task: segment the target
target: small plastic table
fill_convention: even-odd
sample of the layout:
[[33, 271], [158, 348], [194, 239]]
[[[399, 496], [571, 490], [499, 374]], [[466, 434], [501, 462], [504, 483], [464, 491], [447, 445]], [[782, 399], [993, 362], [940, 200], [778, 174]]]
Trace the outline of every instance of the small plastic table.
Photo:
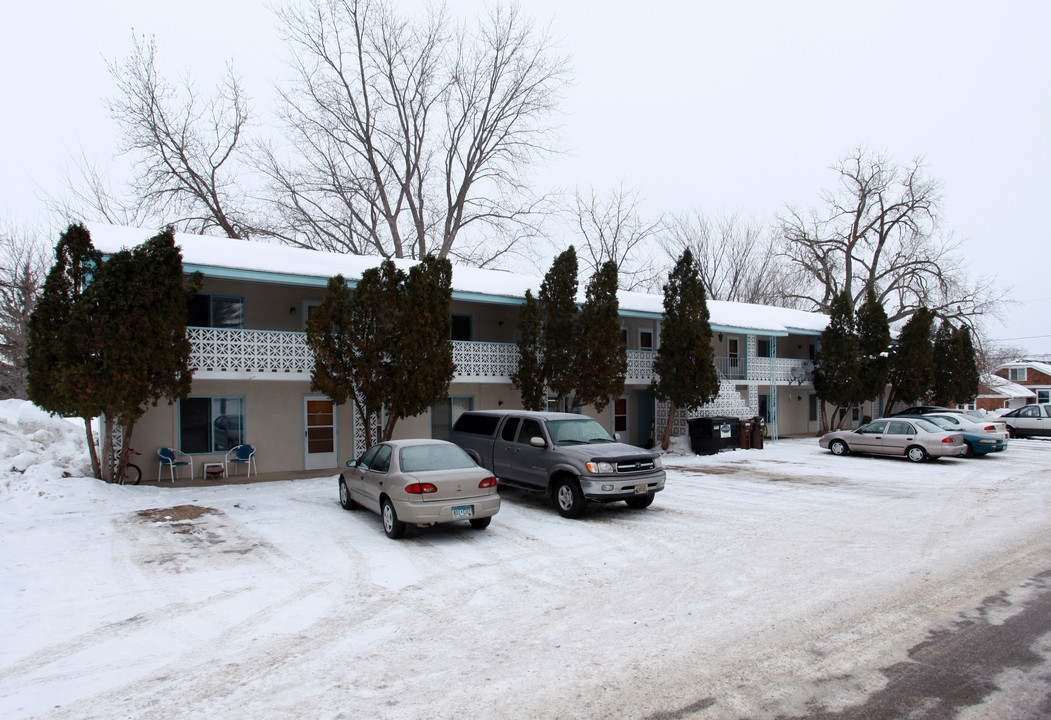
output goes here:
[[214, 462], [210, 463], [204, 463], [202, 466], [202, 478], [213, 479], [220, 479], [224, 477], [226, 472], [224, 464], [220, 462]]

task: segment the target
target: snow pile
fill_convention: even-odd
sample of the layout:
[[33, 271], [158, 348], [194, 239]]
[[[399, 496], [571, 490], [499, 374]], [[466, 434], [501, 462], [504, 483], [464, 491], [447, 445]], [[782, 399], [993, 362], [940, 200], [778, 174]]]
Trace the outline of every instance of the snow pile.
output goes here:
[[19, 400], [0, 401], [0, 498], [7, 499], [14, 495], [30, 493], [45, 495], [55, 482], [62, 478], [91, 476], [91, 469], [83, 423], [79, 421], [69, 421], [50, 414], [30, 403]]

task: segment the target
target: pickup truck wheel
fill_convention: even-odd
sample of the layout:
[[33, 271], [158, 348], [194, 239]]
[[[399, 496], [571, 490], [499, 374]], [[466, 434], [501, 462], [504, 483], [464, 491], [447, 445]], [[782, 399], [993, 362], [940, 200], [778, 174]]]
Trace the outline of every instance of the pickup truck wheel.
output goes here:
[[586, 501], [576, 480], [572, 478], [560, 478], [555, 482], [553, 497], [559, 514], [567, 518], [579, 518], [584, 512]]
[[651, 493], [645, 495], [641, 495], [630, 498], [625, 501], [630, 508], [637, 509], [643, 509], [649, 507], [653, 502], [655, 496]]

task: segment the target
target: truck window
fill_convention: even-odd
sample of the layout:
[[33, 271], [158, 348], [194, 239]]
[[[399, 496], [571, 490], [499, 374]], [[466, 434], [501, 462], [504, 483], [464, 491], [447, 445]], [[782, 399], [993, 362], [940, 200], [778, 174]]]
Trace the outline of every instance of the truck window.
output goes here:
[[509, 418], [503, 428], [501, 435], [502, 439], [507, 442], [514, 442], [515, 436], [520, 422], [519, 418]]
[[481, 415], [468, 412], [464, 412], [457, 420], [453, 427], [453, 431], [467, 433], [492, 437], [495, 433], [497, 425], [499, 421], [499, 416], [489, 415]]
[[535, 437], [543, 438], [543, 434], [539, 422], [529, 419], [525, 419], [522, 423], [522, 428], [518, 437], [518, 443], [529, 444], [531, 439]]

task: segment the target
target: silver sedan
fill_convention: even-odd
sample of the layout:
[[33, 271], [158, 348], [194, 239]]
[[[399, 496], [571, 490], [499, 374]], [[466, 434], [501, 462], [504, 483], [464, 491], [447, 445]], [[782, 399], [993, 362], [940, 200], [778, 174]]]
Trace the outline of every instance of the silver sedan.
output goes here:
[[427, 526], [443, 523], [467, 520], [474, 528], [485, 529], [500, 507], [500, 498], [497, 492], [497, 479], [486, 470], [478, 466], [466, 452], [454, 444], [439, 440], [419, 439], [390, 441], [375, 445], [356, 460], [347, 461], [348, 471], [339, 476], [339, 496], [342, 507], [350, 511], [361, 505], [381, 515], [385, 534], [396, 540], [404, 535], [407, 525]]
[[907, 419], [893, 417], [875, 420], [854, 430], [845, 430], [830, 432], [822, 436], [819, 442], [820, 447], [829, 449], [834, 455], [843, 455], [853, 452], [903, 456], [914, 462], [922, 462], [932, 457], [961, 456], [966, 454], [967, 446], [961, 433], [947, 431], [922, 418], [912, 417]]

